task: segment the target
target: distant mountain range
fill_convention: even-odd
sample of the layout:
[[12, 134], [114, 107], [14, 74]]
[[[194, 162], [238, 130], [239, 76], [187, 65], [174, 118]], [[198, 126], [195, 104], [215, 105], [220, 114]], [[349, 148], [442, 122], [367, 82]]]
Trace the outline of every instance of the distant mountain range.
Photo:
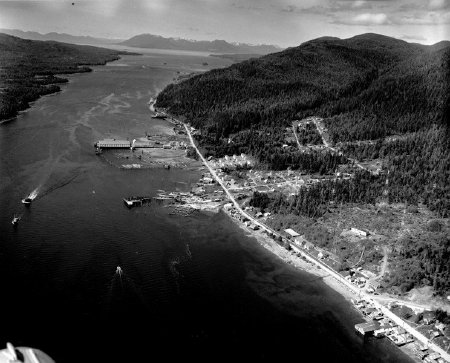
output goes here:
[[204, 41], [200, 41], [177, 38], [166, 38], [161, 36], [149, 34], [143, 34], [135, 36], [127, 40], [121, 39], [100, 38], [88, 36], [77, 36], [69, 34], [52, 32], [44, 34], [32, 31], [24, 31], [16, 29], [0, 29], [0, 33], [11, 35], [24, 39], [46, 41], [56, 41], [66, 43], [90, 45], [107, 45], [118, 44], [132, 47], [162, 49], [193, 51], [201, 51], [215, 53], [258, 55], [263, 55], [280, 51], [283, 49], [273, 45], [254, 45], [242, 43], [230, 43], [224, 40]]
[[50, 40], [53, 41], [76, 44], [95, 45], [117, 44], [123, 41], [123, 39], [117, 39], [99, 38], [87, 36], [76, 36], [64, 33], [58, 33], [54, 32], [43, 34], [37, 32], [31, 31], [24, 31], [16, 29], [0, 29], [0, 33], [2, 33], [18, 37], [24, 39], [46, 41]]
[[145, 48], [167, 49], [193, 51], [201, 51], [215, 53], [249, 54], [257, 54], [262, 55], [277, 52], [282, 50], [282, 48], [272, 45], [254, 45], [242, 43], [230, 43], [224, 40], [204, 41], [190, 40], [178, 38], [166, 38], [161, 36], [149, 34], [141, 34], [119, 43], [127, 46]]

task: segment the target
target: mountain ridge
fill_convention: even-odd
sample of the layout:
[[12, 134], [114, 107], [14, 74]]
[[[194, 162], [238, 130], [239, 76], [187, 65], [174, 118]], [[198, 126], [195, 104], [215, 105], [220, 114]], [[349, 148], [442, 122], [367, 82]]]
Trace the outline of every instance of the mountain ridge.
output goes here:
[[[174, 112], [185, 111], [192, 113], [189, 109], [184, 110], [180, 98], [176, 104], [170, 102], [169, 90], [175, 96], [186, 97], [181, 89], [190, 87], [213, 86], [212, 80], [233, 84], [233, 88], [222, 88], [216, 91], [221, 94], [217, 102], [217, 108], [229, 107], [228, 100], [247, 101], [251, 99], [266, 99], [285, 95], [285, 101], [290, 99], [290, 94], [300, 102], [290, 110], [292, 118], [300, 111], [308, 109], [313, 110], [320, 104], [324, 116], [340, 112], [338, 106], [331, 110], [324, 110], [325, 105], [336, 101], [345, 94], [355, 97], [360, 95], [354, 91], [370, 90], [370, 84], [376, 80], [389, 81], [381, 77], [408, 77], [408, 73], [415, 73], [414, 78], [422, 77], [421, 91], [430, 91], [426, 84], [431, 72], [425, 73], [422, 64], [428, 62], [433, 66], [433, 70], [443, 77], [447, 75], [445, 60], [450, 50], [450, 42], [441, 42], [431, 46], [417, 44], [372, 33], [368, 33], [345, 39], [324, 37], [308, 41], [280, 52], [265, 55], [259, 58], [241, 62], [220, 70], [213, 70], [171, 87], [161, 93], [158, 100], [162, 107], [169, 105]], [[257, 85], [270, 83], [273, 88], [269, 91]], [[215, 92], [206, 94], [201, 98], [216, 98]], [[401, 89], [406, 94], [416, 97], [409, 89]], [[439, 82], [440, 96], [443, 97], [443, 84]], [[392, 74], [392, 69], [397, 69], [400, 73]], [[400, 92], [398, 87], [394, 92]], [[323, 98], [326, 93], [329, 98]], [[417, 69], [408, 69], [415, 66]], [[304, 95], [299, 96], [297, 92]]]
[[224, 40], [215, 40], [211, 41], [203, 40], [191, 40], [180, 38], [164, 37], [157, 35], [147, 33], [137, 35], [120, 43], [122, 45], [144, 48], [168, 49], [194, 51], [203, 51], [215, 53], [233, 53], [237, 54], [242, 53], [266, 54], [282, 50], [283, 49], [273, 45], [267, 45], [263, 44], [259, 45], [254, 45], [243, 43], [231, 43]]
[[63, 33], [52, 32], [43, 34], [38, 32], [32, 31], [24, 31], [17, 29], [0, 29], [0, 33], [6, 34], [24, 39], [32, 40], [45, 41], [56, 41], [65, 43], [80, 44], [91, 45], [112, 44], [116, 44], [124, 40], [122, 39], [113, 39], [97, 37], [85, 36], [80, 36]]

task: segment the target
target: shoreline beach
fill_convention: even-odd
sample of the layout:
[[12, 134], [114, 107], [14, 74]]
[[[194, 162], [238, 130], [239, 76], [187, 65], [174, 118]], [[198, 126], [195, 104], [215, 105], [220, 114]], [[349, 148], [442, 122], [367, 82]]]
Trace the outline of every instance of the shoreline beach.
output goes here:
[[[327, 272], [315, 265], [298, 256], [293, 252], [287, 250], [271, 238], [263, 233], [259, 230], [251, 230], [247, 228], [245, 224], [241, 223], [230, 215], [225, 212], [232, 222], [242, 230], [246, 236], [253, 237], [259, 244], [278, 258], [297, 269], [321, 278], [326, 285], [342, 296], [346, 300], [350, 302], [353, 299], [359, 299], [358, 295], [342, 284]], [[398, 348], [413, 361], [418, 363], [422, 361], [414, 354], [412, 347], [413, 342], [407, 344], [396, 348]], [[356, 312], [361, 313], [358, 309], [352, 309]]]
[[348, 301], [358, 298], [358, 296], [340, 283], [327, 272], [315, 265], [298, 256], [293, 252], [287, 250], [270, 237], [266, 235], [260, 230], [250, 230], [242, 223], [233, 218], [227, 213], [226, 213], [235, 224], [248, 235], [255, 238], [258, 243], [277, 257], [298, 269], [322, 278], [323, 281], [331, 288], [342, 295]]

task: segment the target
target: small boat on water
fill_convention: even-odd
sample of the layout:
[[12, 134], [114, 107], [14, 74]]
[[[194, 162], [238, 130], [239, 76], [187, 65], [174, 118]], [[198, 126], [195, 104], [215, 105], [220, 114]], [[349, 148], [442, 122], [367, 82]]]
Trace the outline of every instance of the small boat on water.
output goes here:
[[120, 274], [122, 274], [122, 270], [120, 266], [117, 266], [116, 270], [116, 274], [122, 275]]
[[13, 226], [14, 225], [17, 225], [20, 219], [20, 217], [17, 217], [15, 214], [12, 221]]
[[22, 203], [26, 205], [30, 205], [33, 199], [32, 200], [29, 196], [25, 198], [23, 200], [22, 198]]

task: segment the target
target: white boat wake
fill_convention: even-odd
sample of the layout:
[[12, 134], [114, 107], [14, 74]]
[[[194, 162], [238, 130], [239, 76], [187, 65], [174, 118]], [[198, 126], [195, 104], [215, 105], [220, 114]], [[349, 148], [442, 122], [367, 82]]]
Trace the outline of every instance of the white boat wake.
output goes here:
[[38, 197], [39, 187], [37, 188], [30, 193], [27, 198], [31, 199], [32, 200], [36, 199], [37, 195]]

